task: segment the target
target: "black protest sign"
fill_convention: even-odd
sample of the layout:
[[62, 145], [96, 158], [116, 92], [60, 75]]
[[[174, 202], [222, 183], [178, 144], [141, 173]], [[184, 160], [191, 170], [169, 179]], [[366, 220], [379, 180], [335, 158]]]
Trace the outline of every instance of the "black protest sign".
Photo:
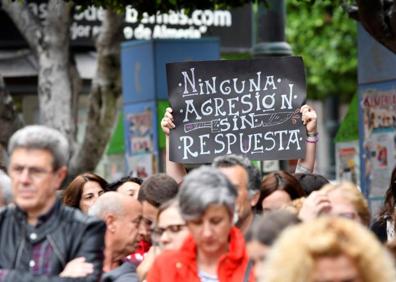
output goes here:
[[171, 130], [170, 139], [170, 160], [180, 163], [209, 163], [217, 156], [234, 153], [243, 155], [253, 160], [294, 159], [305, 157], [305, 140], [306, 132], [301, 120], [300, 108], [306, 98], [306, 88], [303, 62], [300, 57], [269, 57], [267, 58], [244, 61], [213, 61], [176, 63], [166, 64], [169, 100], [172, 107], [176, 128]]

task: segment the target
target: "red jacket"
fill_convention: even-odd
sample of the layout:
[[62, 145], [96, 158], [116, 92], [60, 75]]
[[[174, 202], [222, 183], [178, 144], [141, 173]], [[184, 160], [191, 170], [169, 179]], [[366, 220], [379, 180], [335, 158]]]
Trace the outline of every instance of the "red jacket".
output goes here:
[[[180, 250], [174, 251], [167, 251], [157, 257], [147, 276], [147, 282], [173, 282], [177, 281], [190, 282], [200, 282], [196, 260], [196, 246], [193, 239], [190, 235], [184, 243]], [[217, 271], [219, 282], [243, 282], [248, 262], [248, 257], [246, 251], [244, 239], [242, 234], [237, 228], [233, 227], [230, 232], [229, 252], [222, 256], [220, 259]], [[249, 282], [253, 282], [254, 280], [253, 268], [251, 268], [249, 279]]]

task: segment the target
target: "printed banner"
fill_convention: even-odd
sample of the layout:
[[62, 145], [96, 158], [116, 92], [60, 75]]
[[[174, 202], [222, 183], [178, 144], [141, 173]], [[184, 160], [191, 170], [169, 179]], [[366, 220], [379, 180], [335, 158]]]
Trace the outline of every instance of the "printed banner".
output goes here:
[[361, 95], [361, 111], [363, 123], [363, 133], [364, 139], [362, 143], [362, 148], [364, 169], [363, 180], [370, 197], [383, 197], [390, 183], [392, 171], [396, 164], [396, 102], [395, 81], [372, 85], [368, 85], [360, 89]]
[[270, 57], [261, 59], [245, 61], [215, 61], [176, 63], [167, 64], [168, 95], [173, 112], [176, 128], [171, 130], [170, 139], [170, 160], [181, 163], [209, 163], [217, 156], [234, 153], [243, 155], [252, 160], [298, 159], [305, 156], [305, 140], [306, 132], [301, 120], [300, 108], [306, 97], [306, 88], [303, 62], [300, 57]]
[[337, 181], [348, 181], [352, 182], [360, 187], [360, 173], [359, 169], [360, 165], [359, 156], [359, 145], [357, 141], [353, 142], [344, 142], [336, 143], [336, 173]]

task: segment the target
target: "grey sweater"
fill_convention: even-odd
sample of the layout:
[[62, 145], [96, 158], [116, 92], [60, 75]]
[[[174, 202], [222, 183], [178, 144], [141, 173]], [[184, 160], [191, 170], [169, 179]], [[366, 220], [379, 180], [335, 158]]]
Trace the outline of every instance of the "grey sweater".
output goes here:
[[136, 271], [136, 267], [133, 263], [129, 262], [124, 262], [123, 264], [116, 268], [108, 272], [103, 274], [102, 277], [101, 282], [139, 282], [138, 275], [137, 277]]

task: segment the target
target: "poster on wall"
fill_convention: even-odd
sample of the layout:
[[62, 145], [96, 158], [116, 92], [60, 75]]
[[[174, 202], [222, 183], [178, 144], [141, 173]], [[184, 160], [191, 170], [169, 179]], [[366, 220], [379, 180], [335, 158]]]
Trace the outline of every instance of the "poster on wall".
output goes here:
[[154, 102], [146, 102], [144, 103], [128, 104], [124, 106], [124, 127], [126, 163], [126, 171], [128, 175], [132, 175], [144, 178], [156, 172], [156, 164], [154, 161], [154, 156], [158, 153], [157, 138], [157, 118], [156, 116], [157, 112]]
[[391, 174], [395, 164], [395, 144], [396, 138], [394, 129], [386, 131], [372, 134], [366, 141], [364, 145], [366, 160], [366, 177], [369, 178], [370, 187], [369, 192], [371, 196], [383, 196], [389, 184]]
[[139, 154], [128, 156], [127, 159], [128, 164], [129, 168], [129, 175], [133, 176], [134, 177], [138, 177], [144, 179], [153, 174], [156, 173], [154, 158], [153, 154], [150, 154], [147, 153], [143, 154]]
[[389, 184], [391, 173], [396, 163], [396, 82], [381, 83], [383, 84], [368, 85], [361, 87], [360, 91], [361, 95], [361, 120], [363, 120], [362, 128], [363, 134], [363, 142], [361, 143], [363, 167], [364, 174], [362, 179], [370, 196], [375, 197], [379, 197], [384, 196], [386, 190]]
[[241, 154], [252, 160], [262, 160], [297, 159], [305, 156], [305, 143], [306, 131], [301, 119], [300, 109], [306, 97], [306, 91], [304, 67], [301, 57], [269, 57], [264, 59], [240, 61], [214, 61], [175, 63], [167, 64], [167, 76], [169, 100], [172, 107], [176, 128], [171, 131], [170, 138], [170, 160], [182, 163], [209, 163], [217, 156], [228, 154]]
[[364, 126], [365, 138], [369, 137], [370, 135], [383, 129], [390, 129], [394, 130], [396, 126], [396, 89], [387, 91], [385, 90], [379, 90], [369, 89], [363, 93], [362, 101], [362, 105], [364, 122]]
[[126, 120], [128, 125], [129, 141], [129, 146], [128, 148], [131, 154], [153, 152], [152, 128], [153, 124], [152, 117], [152, 110], [148, 107], [141, 112], [129, 113], [126, 116]]
[[359, 153], [359, 149], [358, 151], [359, 145], [357, 141], [355, 142], [341, 142], [336, 144], [336, 173], [337, 181], [349, 181], [354, 183], [360, 187], [360, 176], [359, 169], [360, 171]]

